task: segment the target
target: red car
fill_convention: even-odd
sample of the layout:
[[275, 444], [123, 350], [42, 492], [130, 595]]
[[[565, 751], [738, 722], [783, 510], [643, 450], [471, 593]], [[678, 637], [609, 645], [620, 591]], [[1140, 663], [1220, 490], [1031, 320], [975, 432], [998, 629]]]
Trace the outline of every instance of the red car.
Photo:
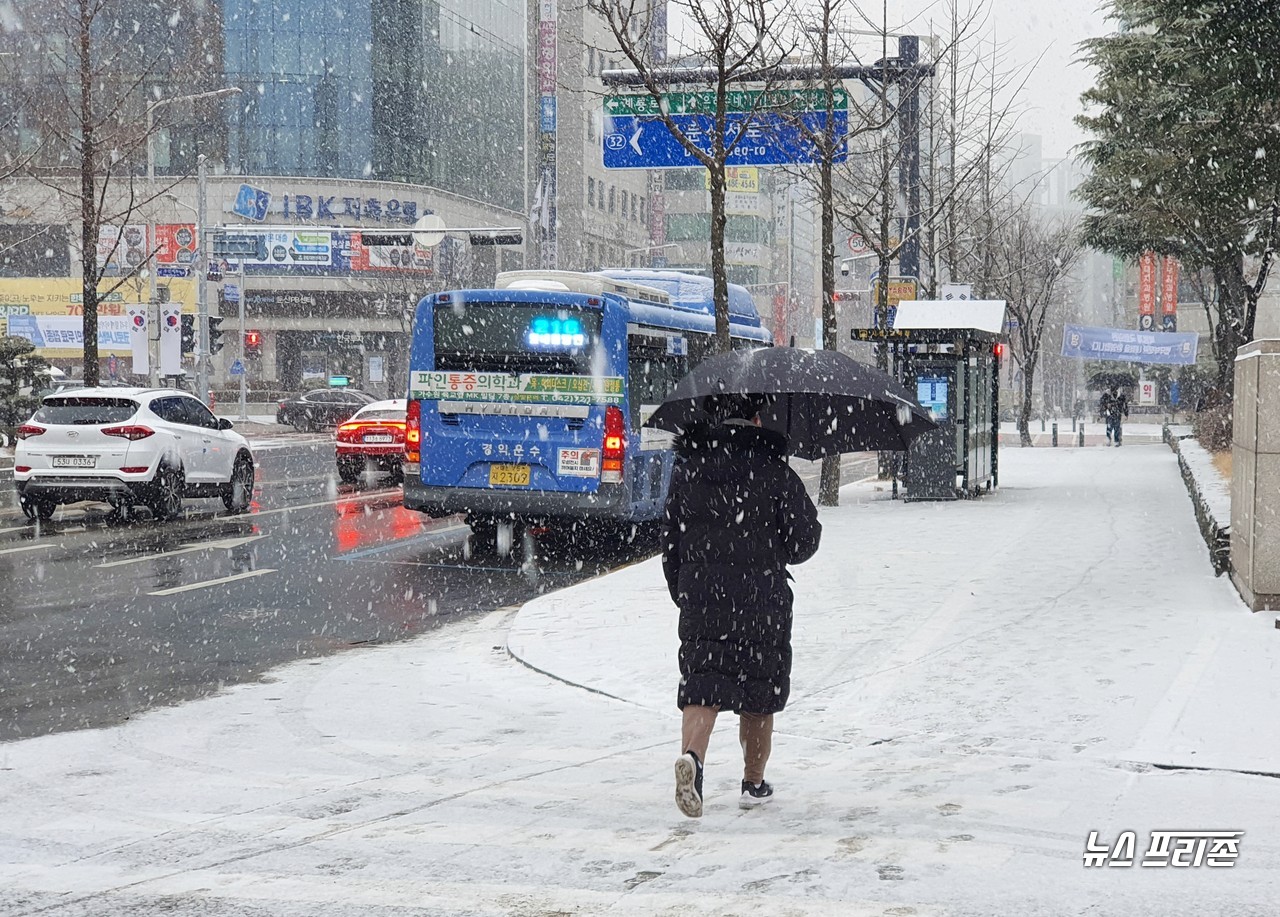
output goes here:
[[356, 483], [366, 471], [390, 473], [394, 480], [400, 480], [405, 449], [405, 437], [407, 402], [401, 398], [374, 402], [363, 407], [336, 429], [336, 458], [339, 477], [345, 483]]

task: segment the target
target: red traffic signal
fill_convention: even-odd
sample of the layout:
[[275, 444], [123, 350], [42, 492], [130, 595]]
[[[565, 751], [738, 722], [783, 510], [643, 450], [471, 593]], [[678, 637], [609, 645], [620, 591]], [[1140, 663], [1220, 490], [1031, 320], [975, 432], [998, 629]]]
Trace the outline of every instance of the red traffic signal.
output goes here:
[[257, 331], [247, 331], [245, 334], [245, 342], [246, 348], [253, 349], [258, 349], [261, 345], [262, 339], [261, 332]]

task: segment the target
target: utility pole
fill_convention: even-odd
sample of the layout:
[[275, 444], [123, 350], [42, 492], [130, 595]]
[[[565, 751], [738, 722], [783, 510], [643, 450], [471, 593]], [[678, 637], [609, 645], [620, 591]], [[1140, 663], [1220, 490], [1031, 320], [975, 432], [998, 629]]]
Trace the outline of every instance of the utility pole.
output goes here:
[[197, 257], [195, 263], [197, 290], [196, 395], [203, 403], [208, 404], [210, 392], [209, 365], [209, 318], [207, 296], [209, 257], [211, 242], [208, 232], [206, 209], [207, 185], [206, 155], [200, 154], [198, 158], [197, 245]]

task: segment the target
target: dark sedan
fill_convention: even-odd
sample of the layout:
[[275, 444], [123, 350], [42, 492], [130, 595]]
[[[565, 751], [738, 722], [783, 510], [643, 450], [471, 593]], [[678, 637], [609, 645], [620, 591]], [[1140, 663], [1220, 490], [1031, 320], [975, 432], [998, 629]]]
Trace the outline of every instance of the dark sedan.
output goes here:
[[355, 389], [316, 389], [278, 402], [277, 422], [283, 425], [291, 425], [303, 432], [314, 432], [326, 427], [336, 426], [344, 422], [361, 408], [378, 400], [373, 396]]

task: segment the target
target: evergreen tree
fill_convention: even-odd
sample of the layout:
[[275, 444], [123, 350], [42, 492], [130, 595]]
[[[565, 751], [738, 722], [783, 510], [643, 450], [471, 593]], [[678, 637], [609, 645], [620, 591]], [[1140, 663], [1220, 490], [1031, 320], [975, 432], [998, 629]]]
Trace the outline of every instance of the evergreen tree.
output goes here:
[[1085, 240], [1093, 246], [1130, 259], [1148, 250], [1177, 256], [1191, 271], [1209, 271], [1215, 283], [1211, 319], [1221, 389], [1230, 390], [1235, 349], [1253, 338], [1257, 302], [1267, 282], [1280, 222], [1280, 128], [1277, 113], [1280, 26], [1274, 18], [1274, 4], [1256, 0], [1113, 0], [1108, 7], [1120, 30], [1084, 44], [1085, 59], [1097, 69], [1097, 85], [1082, 96], [1089, 111], [1076, 120], [1095, 137], [1084, 145], [1084, 157], [1093, 170], [1078, 192], [1093, 211], [1083, 225]]

